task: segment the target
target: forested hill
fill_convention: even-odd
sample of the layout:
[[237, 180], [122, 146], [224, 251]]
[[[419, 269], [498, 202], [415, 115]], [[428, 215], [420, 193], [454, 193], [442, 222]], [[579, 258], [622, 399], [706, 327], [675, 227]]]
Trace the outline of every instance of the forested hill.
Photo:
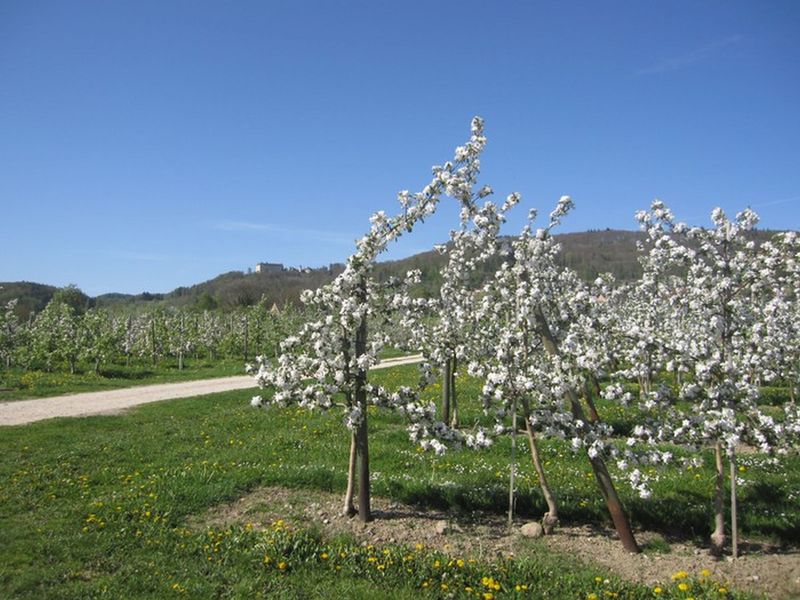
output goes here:
[[0, 282], [0, 307], [5, 306], [8, 301], [17, 299], [17, 313], [24, 316], [34, 312], [38, 312], [46, 306], [58, 289], [54, 286], [22, 281], [24, 282]]
[[[107, 294], [92, 298], [85, 297], [85, 307], [99, 306], [125, 311], [174, 306], [224, 310], [255, 304], [263, 298], [268, 305], [296, 302], [304, 289], [317, 287], [331, 281], [343, 268], [343, 264], [334, 264], [315, 269], [288, 269], [273, 273], [228, 272], [212, 279], [189, 287], [180, 287], [168, 293]], [[627, 280], [636, 278], [641, 272], [636, 256], [636, 241], [644, 238], [641, 232], [614, 230], [602, 230], [562, 234], [555, 236], [562, 245], [562, 263], [578, 272], [580, 276], [588, 280], [594, 279], [599, 273], [609, 272], [619, 279]], [[446, 258], [432, 250], [400, 260], [383, 262], [376, 267], [376, 275], [383, 280], [393, 275], [401, 275], [410, 269], [420, 269], [423, 274], [423, 293], [433, 293], [440, 285], [439, 271]], [[41, 310], [58, 289], [52, 286], [25, 282], [0, 283], [0, 304], [14, 298], [19, 298], [19, 312], [21, 316]], [[758, 231], [753, 234], [756, 239], [765, 240], [776, 232]], [[486, 267], [487, 272], [498, 266], [493, 264]], [[485, 273], [475, 273], [479, 279]]]

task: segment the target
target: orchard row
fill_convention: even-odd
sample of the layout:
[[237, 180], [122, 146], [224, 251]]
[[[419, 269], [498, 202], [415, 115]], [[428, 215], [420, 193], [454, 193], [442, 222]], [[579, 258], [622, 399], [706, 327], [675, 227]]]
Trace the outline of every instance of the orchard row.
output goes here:
[[13, 367], [29, 370], [57, 371], [64, 370], [74, 373], [80, 364], [99, 372], [105, 364], [156, 364], [168, 358], [176, 359], [181, 369], [186, 358], [240, 358], [243, 363], [257, 354], [274, 355], [280, 340], [296, 329], [305, 318], [302, 312], [290, 306], [277, 310], [262, 303], [230, 313], [165, 310], [158, 310], [135, 316], [121, 316], [102, 309], [91, 309], [82, 313], [57, 296], [43, 310], [26, 322], [18, 319], [14, 311], [15, 301], [9, 302], [0, 312], [0, 359], [6, 368]]
[[[725, 543], [725, 457], [730, 465], [732, 535], [736, 554], [736, 455], [744, 445], [772, 455], [796, 450], [800, 424], [794, 399], [800, 364], [800, 238], [793, 232], [776, 235], [774, 240], [755, 244], [751, 234], [758, 217], [748, 208], [731, 220], [718, 208], [711, 214], [712, 228], [681, 224], [660, 200], [635, 216], [647, 238], [639, 247], [643, 276], [636, 282], [620, 283], [607, 276], [586, 283], [558, 260], [560, 248], [551, 234], [575, 206], [565, 195], [540, 227], [533, 209], [520, 233], [512, 238], [500, 236], [500, 229], [522, 197], [514, 192], [500, 205], [491, 200], [492, 188], [476, 184], [486, 140], [481, 119], [475, 118], [469, 141], [456, 149], [454, 159], [434, 168], [432, 179], [419, 193], [400, 192], [401, 209], [394, 217], [379, 211], [340, 275], [332, 283], [305, 293], [302, 301], [318, 315], [282, 343], [277, 363], [262, 359], [253, 372], [266, 393], [253, 399], [253, 405], [298, 405], [308, 409], [341, 410], [351, 437], [349, 483], [342, 510], [353, 515], [357, 487], [359, 518], [371, 520], [367, 409], [374, 406], [406, 415], [411, 439], [440, 454], [450, 447], [486, 448], [497, 435], [515, 435], [523, 427], [548, 509], [543, 520], [545, 532], [558, 524], [557, 494], [550, 488], [536, 448], [540, 438], [559, 438], [585, 454], [624, 547], [632, 552], [639, 551], [608, 467], [609, 461], [644, 498], [650, 494], [643, 466], [663, 465], [679, 460], [697, 461], [703, 448], [715, 450], [717, 473], [711, 551], [720, 553]], [[461, 210], [448, 244], [436, 248], [447, 257], [439, 294], [425, 299], [414, 293], [420, 273], [410, 272], [401, 281], [379, 281], [372, 271], [378, 257], [391, 242], [417, 228], [446, 196], [456, 200]], [[419, 386], [391, 389], [370, 384], [367, 372], [387, 345], [423, 352]], [[459, 365], [485, 381], [482, 398], [488, 416], [495, 424], [464, 428], [459, 424], [455, 374]], [[624, 438], [599, 416], [593, 401], [601, 392], [608, 401], [639, 405], [640, 422]], [[758, 401], [764, 383], [787, 385], [787, 401], [775, 411], [763, 411]], [[441, 373], [443, 394], [441, 409], [423, 400], [422, 391]], [[487, 280], [476, 281], [473, 273], [489, 265], [500, 265]], [[510, 514], [515, 491], [513, 455], [509, 486]]]

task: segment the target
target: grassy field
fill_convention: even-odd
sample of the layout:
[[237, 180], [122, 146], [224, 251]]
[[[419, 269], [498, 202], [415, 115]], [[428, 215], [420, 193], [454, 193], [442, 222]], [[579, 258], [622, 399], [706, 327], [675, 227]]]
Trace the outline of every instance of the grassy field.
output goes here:
[[[347, 538], [325, 539], [319, 532], [288, 530], [278, 522], [264, 532], [242, 525], [198, 530], [187, 525], [192, 518], [266, 484], [344, 492], [348, 439], [338, 415], [318, 415], [295, 409], [256, 411], [249, 407], [247, 391], [145, 405], [126, 415], [54, 420], [0, 431], [0, 598], [233, 598], [256, 597], [306, 598], [519, 597], [580, 598], [723, 598], [745, 597], [707, 581], [683, 580], [655, 589], [617, 580], [606, 573], [578, 568], [572, 559], [539, 552], [515, 561], [471, 562], [469, 557], [447, 557], [422, 548], [364, 547]], [[418, 452], [407, 439], [403, 423], [397, 416], [374, 414], [370, 426], [373, 493], [420, 506], [445, 508], [465, 514], [476, 510], [501, 513], [506, 507], [509, 442], [504, 440], [482, 453], [456, 452], [440, 457]], [[786, 544], [800, 537], [800, 504], [795, 496], [800, 486], [800, 464], [796, 456], [777, 467], [758, 455], [741, 456], [741, 528], [744, 536]], [[624, 487], [619, 489], [635, 525], [702, 539], [709, 533], [713, 471], [703, 468], [654, 472], [653, 499], [640, 500]], [[561, 506], [562, 521], [606, 524], [607, 516], [584, 457], [572, 455], [562, 443], [543, 443], [543, 455]], [[522, 515], [539, 516], [545, 510], [531, 465], [521, 461], [519, 511]], [[413, 366], [377, 372], [371, 378], [389, 386], [413, 381], [417, 375]], [[601, 405], [605, 417], [623, 427], [634, 415]], [[476, 394], [477, 382], [461, 380], [461, 399]], [[465, 423], [481, 418], [476, 406], [461, 407]]]
[[[4, 401], [48, 397], [64, 394], [107, 390], [131, 387], [139, 385], [148, 385], [243, 375], [245, 374], [244, 364], [241, 359], [221, 359], [187, 358], [184, 362], [184, 368], [179, 370], [177, 359], [168, 359], [160, 361], [156, 366], [149, 364], [126, 364], [105, 365], [97, 374], [93, 369], [86, 367], [73, 374], [63, 371], [48, 372], [35, 370], [25, 370], [16, 368], [0, 370], [0, 401]], [[398, 358], [407, 353], [391, 348], [386, 348], [380, 354], [382, 359]]]
[[242, 359], [209, 360], [203, 359], [187, 359], [182, 370], [178, 369], [177, 361], [162, 360], [157, 366], [147, 365], [111, 365], [103, 367], [98, 374], [89, 369], [71, 374], [67, 372], [26, 371], [19, 369], [0, 371], [0, 401], [47, 397], [64, 394], [108, 390], [144, 385], [160, 384], [245, 374]]

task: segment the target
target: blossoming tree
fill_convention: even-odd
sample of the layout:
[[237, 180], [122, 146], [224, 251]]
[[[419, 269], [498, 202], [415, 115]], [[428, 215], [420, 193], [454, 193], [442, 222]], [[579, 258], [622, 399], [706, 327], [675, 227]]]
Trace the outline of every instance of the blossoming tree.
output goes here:
[[484, 398], [488, 407], [499, 402], [498, 416], [516, 412], [517, 404], [521, 405], [533, 461], [548, 508], [544, 518], [544, 527], [551, 528], [558, 520], [557, 506], [538, 456], [536, 438], [538, 434], [570, 440], [574, 450], [585, 449], [601, 493], [625, 549], [632, 552], [640, 551], [605, 463], [604, 455], [613, 449], [605, 443], [611, 428], [598, 421], [593, 422], [586, 417], [579, 390], [585, 389], [587, 374], [600, 375], [604, 359], [593, 342], [596, 332], [594, 311], [598, 309], [598, 299], [572, 271], [558, 266], [557, 256], [559, 248], [550, 232], [573, 207], [571, 199], [564, 195], [551, 215], [547, 227], [534, 231], [528, 225], [512, 244], [511, 261], [506, 262], [487, 286], [482, 308], [487, 317], [495, 311], [503, 317], [496, 320], [496, 353], [485, 367], [479, 363], [471, 364], [471, 371], [485, 376]]
[[672, 357], [666, 367], [673, 370], [677, 364], [687, 370], [690, 377], [679, 387], [680, 398], [689, 402], [688, 409], [673, 408], [667, 399], [660, 408], [652, 426], [638, 432], [657, 440], [713, 447], [715, 457], [714, 530], [711, 536], [711, 552], [716, 555], [722, 554], [726, 542], [724, 510], [725, 455], [730, 465], [732, 554], [737, 555], [736, 498], [736, 458], [739, 445], [749, 443], [768, 453], [785, 439], [786, 426], [792, 427], [792, 414], [787, 424], [778, 423], [760, 410], [757, 402], [763, 377], [771, 377], [769, 330], [776, 331], [775, 327], [765, 327], [764, 315], [782, 313], [780, 309], [764, 312], [762, 308], [774, 302], [780, 290], [777, 284], [788, 263], [777, 258], [771, 241], [757, 244], [750, 234], [759, 219], [754, 212], [746, 208], [731, 221], [719, 207], [711, 213], [713, 228], [692, 227], [675, 221], [671, 212], [661, 201], [655, 201], [648, 212], [641, 211], [637, 216], [650, 241], [650, 266], [665, 265], [679, 281], [671, 289], [665, 288], [652, 296], [652, 302], [671, 304], [681, 313], [681, 319], [673, 319], [663, 344]]
[[[361, 521], [370, 521], [369, 460], [367, 430], [367, 408], [369, 403], [401, 409], [415, 422], [411, 436], [441, 435], [455, 437], [446, 426], [424, 423], [432, 416], [429, 410], [416, 404], [416, 391], [406, 387], [389, 396], [368, 383], [367, 370], [377, 362], [379, 353], [388, 339], [382, 334], [368, 336], [367, 319], [377, 306], [403, 306], [403, 302], [389, 302], [381, 298], [381, 286], [373, 280], [372, 271], [377, 258], [388, 245], [434, 212], [443, 194], [453, 197], [463, 205], [473, 202], [473, 192], [480, 166], [479, 157], [486, 143], [482, 120], [476, 117], [472, 122], [472, 134], [469, 141], [456, 149], [454, 160], [433, 168], [433, 177], [423, 190], [414, 194], [404, 191], [397, 196], [403, 210], [391, 218], [381, 211], [372, 216], [370, 231], [357, 242], [356, 252], [349, 257], [344, 270], [332, 283], [303, 294], [303, 302], [314, 307], [321, 318], [305, 324], [297, 336], [288, 337], [281, 345], [281, 353], [275, 366], [263, 359], [259, 361], [256, 378], [260, 386], [276, 388], [270, 403], [282, 405], [294, 403], [304, 407], [326, 410], [338, 405], [344, 410], [346, 427], [351, 431], [351, 449], [347, 491], [345, 495], [344, 513], [355, 514], [353, 500], [356, 463], [358, 467], [358, 514]], [[258, 395], [252, 403], [259, 406], [264, 400]]]

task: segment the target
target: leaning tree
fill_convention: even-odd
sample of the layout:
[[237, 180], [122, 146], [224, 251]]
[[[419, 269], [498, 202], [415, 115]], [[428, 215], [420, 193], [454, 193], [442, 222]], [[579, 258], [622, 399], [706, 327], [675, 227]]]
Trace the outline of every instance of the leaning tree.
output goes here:
[[[474, 190], [480, 166], [479, 158], [486, 142], [483, 132], [483, 121], [476, 117], [472, 122], [472, 134], [468, 142], [456, 149], [454, 160], [433, 168], [433, 178], [418, 194], [402, 191], [398, 196], [402, 211], [390, 218], [382, 210], [371, 217], [371, 229], [357, 243], [356, 251], [348, 258], [343, 272], [329, 284], [303, 294], [301, 300], [315, 310], [319, 317], [303, 326], [297, 335], [284, 340], [276, 365], [259, 356], [256, 378], [262, 388], [270, 387], [276, 389], [268, 403], [286, 406], [291, 402], [303, 407], [326, 410], [336, 406], [343, 409], [346, 427], [351, 431], [351, 448], [344, 508], [345, 514], [355, 514], [353, 503], [356, 464], [358, 468], [358, 514], [361, 521], [371, 520], [367, 418], [368, 403], [401, 408], [414, 421], [412, 436], [432, 436], [458, 437], [442, 424], [429, 424], [430, 411], [416, 402], [416, 391], [406, 387], [388, 396], [369, 384], [367, 374], [369, 367], [377, 362], [379, 354], [388, 338], [382, 333], [370, 335], [367, 325], [368, 319], [380, 307], [404, 305], [404, 302], [388, 301], [383, 297], [383, 287], [374, 280], [373, 269], [378, 257], [390, 243], [434, 213], [442, 195], [452, 196], [463, 206], [474, 203]], [[264, 400], [257, 395], [252, 403], [259, 406]]]
[[536, 436], [541, 435], [569, 439], [573, 449], [585, 451], [615, 527], [626, 550], [633, 552], [640, 551], [604, 459], [615, 450], [607, 441], [611, 429], [600, 421], [588, 418], [580, 393], [586, 386], [588, 376], [598, 377], [603, 372], [606, 358], [597, 346], [597, 313], [602, 310], [602, 299], [569, 269], [560, 266], [558, 256], [560, 248], [550, 232], [573, 207], [571, 199], [564, 195], [550, 216], [548, 226], [534, 231], [529, 224], [512, 243], [509, 254], [512, 260], [506, 261], [487, 285], [483, 308], [487, 321], [491, 322], [494, 313], [497, 340], [494, 358], [485, 368], [475, 364], [471, 370], [485, 374], [484, 398], [487, 404], [499, 403], [499, 416], [514, 412], [521, 405], [533, 459], [548, 509], [543, 521], [548, 528], [557, 522], [557, 507], [538, 457]]

